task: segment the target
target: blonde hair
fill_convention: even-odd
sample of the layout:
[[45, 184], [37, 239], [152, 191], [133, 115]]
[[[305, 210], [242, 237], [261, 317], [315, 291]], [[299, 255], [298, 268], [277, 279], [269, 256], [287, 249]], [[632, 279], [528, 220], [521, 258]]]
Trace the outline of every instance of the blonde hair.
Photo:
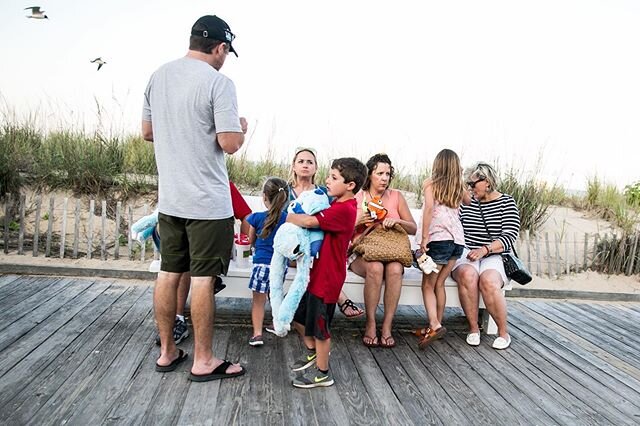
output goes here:
[[311, 148], [298, 148], [295, 153], [291, 165], [289, 174], [288, 183], [291, 188], [296, 187], [298, 183], [297, 176], [294, 170], [294, 167], [297, 160], [298, 155], [303, 152], [309, 152], [313, 157], [316, 168], [316, 173], [313, 174], [311, 178], [311, 183], [315, 185], [315, 177], [317, 170], [318, 165], [315, 151]]
[[497, 173], [493, 167], [487, 163], [483, 162], [479, 162], [468, 168], [465, 172], [465, 176], [469, 179], [473, 177], [486, 180], [489, 186], [489, 192], [497, 189], [500, 183], [500, 179]]
[[462, 175], [462, 170], [459, 157], [455, 152], [449, 149], [442, 149], [436, 156], [433, 163], [431, 176], [434, 199], [440, 203], [449, 207], [454, 208], [458, 208], [463, 198], [464, 186], [464, 181]]

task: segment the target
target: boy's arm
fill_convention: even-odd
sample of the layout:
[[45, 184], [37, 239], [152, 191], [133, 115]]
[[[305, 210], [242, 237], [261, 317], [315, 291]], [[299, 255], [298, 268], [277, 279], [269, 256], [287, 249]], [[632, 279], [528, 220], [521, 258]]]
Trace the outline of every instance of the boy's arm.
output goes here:
[[298, 226], [305, 228], [318, 228], [320, 227], [317, 217], [305, 214], [300, 214], [288, 213], [286, 221]]

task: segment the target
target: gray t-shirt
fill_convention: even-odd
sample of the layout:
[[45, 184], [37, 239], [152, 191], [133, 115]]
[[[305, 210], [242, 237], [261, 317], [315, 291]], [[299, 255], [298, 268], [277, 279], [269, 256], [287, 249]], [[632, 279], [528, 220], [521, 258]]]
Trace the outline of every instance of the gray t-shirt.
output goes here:
[[158, 208], [161, 213], [182, 218], [206, 220], [224, 219], [233, 216], [227, 171], [224, 154], [217, 141], [216, 132], [242, 132], [239, 120], [235, 87], [231, 80], [201, 60], [185, 57], [162, 65], [151, 77], [144, 95], [143, 120], [152, 122], [155, 154], [159, 178], [159, 201]]

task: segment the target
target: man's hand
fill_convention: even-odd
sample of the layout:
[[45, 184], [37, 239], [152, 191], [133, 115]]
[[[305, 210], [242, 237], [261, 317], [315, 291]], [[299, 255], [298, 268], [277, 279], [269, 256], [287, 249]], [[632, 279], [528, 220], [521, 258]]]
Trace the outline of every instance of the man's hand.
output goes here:
[[240, 117], [240, 123], [243, 135], [247, 133], [248, 126], [248, 123], [245, 117]]

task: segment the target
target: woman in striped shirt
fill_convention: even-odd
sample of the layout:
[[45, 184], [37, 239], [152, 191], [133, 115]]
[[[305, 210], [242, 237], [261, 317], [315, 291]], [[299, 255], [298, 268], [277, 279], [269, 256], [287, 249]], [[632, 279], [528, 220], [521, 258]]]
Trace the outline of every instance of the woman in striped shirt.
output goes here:
[[480, 335], [478, 323], [478, 312], [479, 294], [481, 294], [488, 312], [495, 320], [498, 330], [498, 335], [492, 346], [496, 349], [506, 349], [510, 344], [511, 340], [507, 330], [507, 316], [506, 301], [501, 289], [508, 281], [504, 269], [500, 253], [510, 251], [515, 243], [520, 229], [519, 212], [514, 199], [509, 195], [501, 193], [496, 190], [499, 183], [497, 172], [487, 163], [479, 163], [467, 170], [467, 184], [473, 195], [471, 203], [460, 207], [460, 217], [463, 227], [466, 247], [463, 254], [454, 267], [452, 277], [458, 283], [460, 300], [470, 327], [466, 340], [469, 345], [476, 346], [480, 344]]

